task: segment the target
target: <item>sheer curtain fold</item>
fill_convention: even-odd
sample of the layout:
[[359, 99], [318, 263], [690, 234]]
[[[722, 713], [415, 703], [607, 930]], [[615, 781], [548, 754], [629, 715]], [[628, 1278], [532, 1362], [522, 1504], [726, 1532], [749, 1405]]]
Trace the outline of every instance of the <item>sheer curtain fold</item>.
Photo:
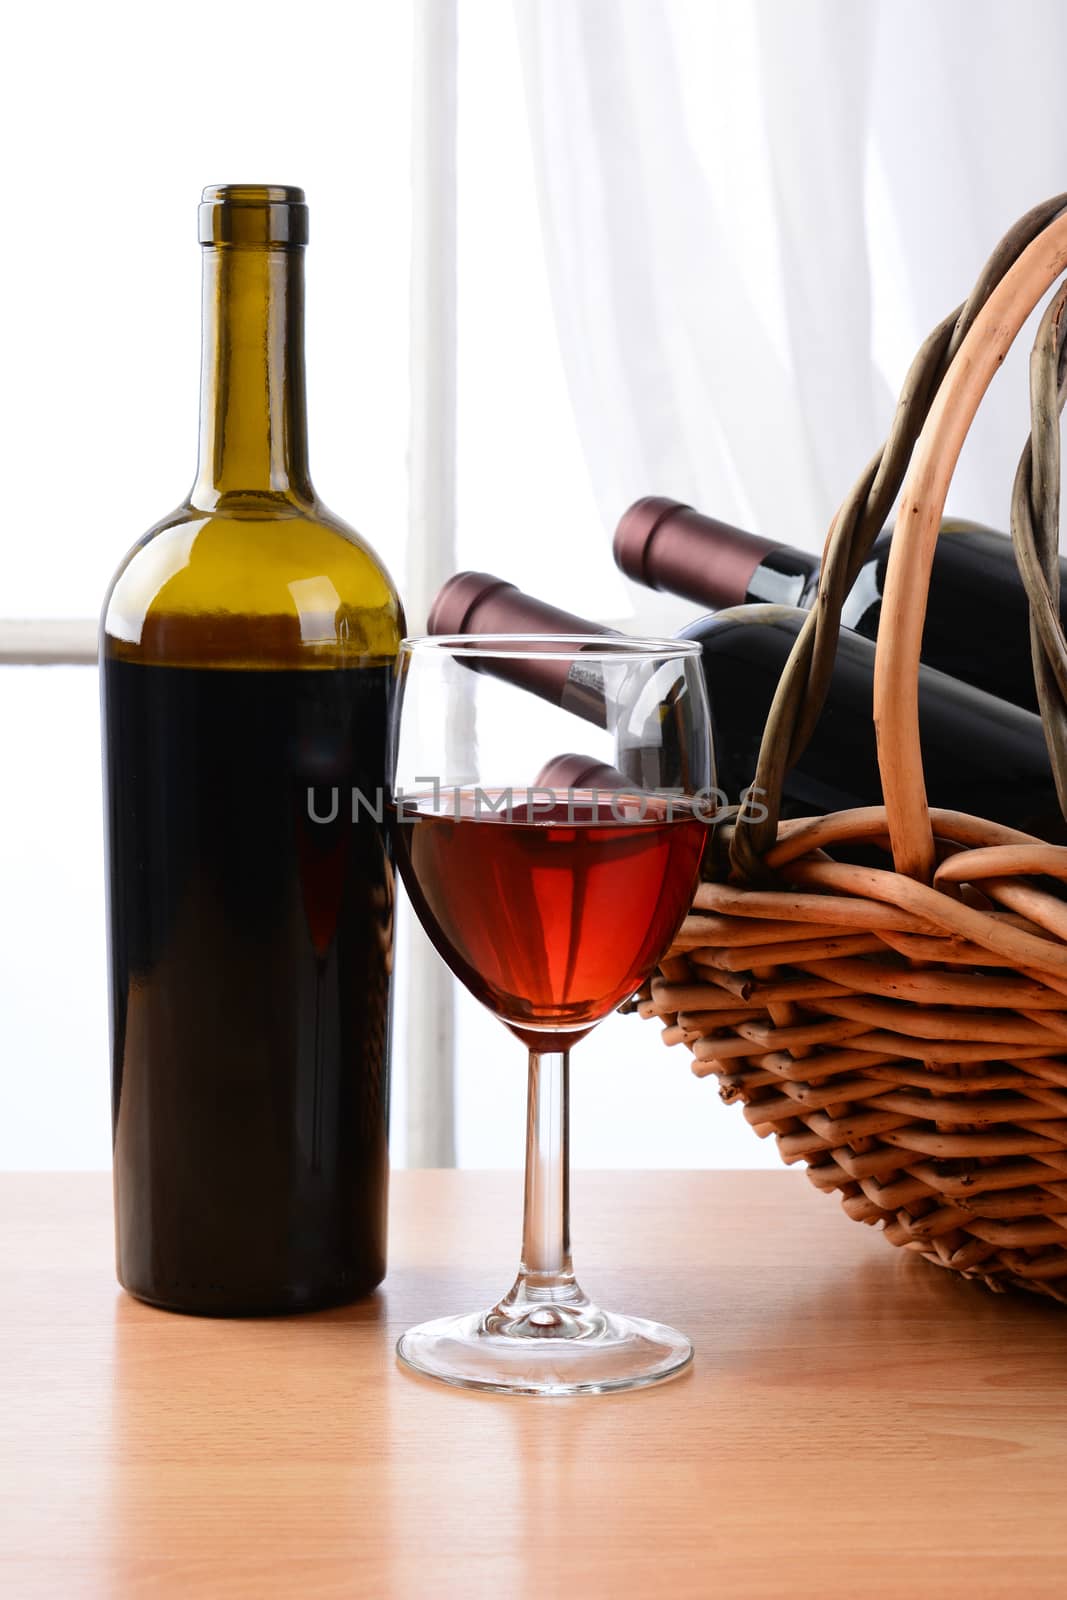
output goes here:
[[[816, 482], [820, 516], [811, 533], [817, 538], [851, 480], [868, 459], [891, 414], [892, 395], [871, 362], [871, 270], [865, 221], [865, 151], [868, 134], [870, 90], [876, 38], [876, 7], [847, 0], [816, 0], [799, 6], [759, 4], [753, 7], [759, 50], [759, 89], [770, 157], [772, 194], [784, 295], [790, 376], [789, 419]], [[821, 94], [816, 86], [829, 65], [833, 80]]]
[[[1064, 184], [1067, 103], [1056, 82], [1067, 41], [1067, 10], [1055, 0], [1032, 0], [1008, 11], [995, 0], [864, 0], [752, 0], [742, 8], [722, 0], [583, 0], [514, 0], [549, 279], [573, 406], [605, 525], [637, 494], [665, 492], [799, 545], [818, 548], [836, 505], [889, 427], [895, 391], [918, 340], [963, 295], [997, 237], [1019, 212]], [[990, 450], [970, 451], [959, 481], [969, 514], [1004, 524], [1011, 475], [1026, 426], [1025, 393], [991, 396]]]
[[[773, 437], [780, 451], [777, 469], [789, 476], [801, 501], [815, 501], [808, 462], [797, 448], [797, 430], [787, 427], [787, 371], [753, 299], [744, 271], [744, 252], [729, 236], [685, 125], [673, 36], [658, 7], [597, 0], [578, 7], [559, 0], [516, 0], [549, 278], [571, 394], [604, 524], [610, 526], [630, 499], [654, 490], [721, 507], [726, 499], [739, 515], [774, 510], [766, 489], [766, 442]], [[761, 395], [759, 413], [735, 405], [734, 373], [749, 369]]]
[[[1067, 96], [1063, 91], [1063, 64], [1067, 57], [1067, 9], [1060, 0], [1020, 0], [1008, 7], [995, 0], [897, 0], [891, 5], [884, 0], [879, 10], [878, 67], [872, 90], [872, 137], [882, 171], [899, 277], [875, 283], [890, 311], [906, 324], [911, 347], [965, 294], [998, 237], [1016, 218], [1040, 200], [1067, 189]], [[1011, 485], [1028, 427], [1027, 363], [1039, 313], [1034, 314], [983, 402], [954, 477], [949, 508], [1007, 530]]]

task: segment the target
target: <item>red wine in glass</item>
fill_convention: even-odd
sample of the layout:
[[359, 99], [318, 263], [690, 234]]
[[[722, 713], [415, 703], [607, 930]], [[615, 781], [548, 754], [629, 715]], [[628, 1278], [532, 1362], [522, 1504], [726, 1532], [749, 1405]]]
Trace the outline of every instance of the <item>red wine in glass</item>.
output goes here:
[[459, 790], [405, 799], [399, 811], [397, 837], [405, 878], [422, 921], [442, 956], [473, 994], [536, 1048], [549, 1048], [545, 1032], [584, 1030], [603, 1018], [640, 985], [686, 914], [708, 830], [683, 800], [637, 795], [598, 796], [594, 791], [517, 791]]

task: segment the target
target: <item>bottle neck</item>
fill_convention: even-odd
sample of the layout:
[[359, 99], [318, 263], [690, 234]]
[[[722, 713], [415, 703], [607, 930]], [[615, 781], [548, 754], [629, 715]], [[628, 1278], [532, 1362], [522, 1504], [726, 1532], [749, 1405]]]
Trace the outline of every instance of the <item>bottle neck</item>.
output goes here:
[[[432, 634], [500, 634], [617, 636], [617, 632], [520, 591], [515, 585], [485, 572], [464, 571], [453, 576], [439, 591], [429, 612], [428, 631]], [[480, 669], [523, 687], [549, 701], [604, 726], [603, 692], [594, 673], [591, 683], [580, 666], [548, 651], [542, 656], [488, 662]]]
[[682, 503], [652, 496], [632, 505], [618, 524], [613, 548], [618, 566], [637, 582], [718, 609], [755, 601], [793, 605], [810, 603], [818, 573], [819, 558], [760, 537], [707, 516]]
[[223, 244], [205, 246], [203, 266], [203, 318], [199, 460], [192, 504], [207, 510], [215, 510], [223, 499], [268, 496], [305, 500], [314, 499], [308, 466], [304, 356], [304, 249], [254, 244]]

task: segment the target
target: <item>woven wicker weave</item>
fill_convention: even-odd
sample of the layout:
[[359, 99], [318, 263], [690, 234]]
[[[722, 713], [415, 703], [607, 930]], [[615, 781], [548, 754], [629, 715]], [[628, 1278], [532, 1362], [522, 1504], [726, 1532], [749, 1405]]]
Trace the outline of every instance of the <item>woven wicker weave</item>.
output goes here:
[[[931, 335], [909, 374], [892, 434], [835, 519], [825, 550], [819, 598], [787, 666], [771, 713], [756, 776], [770, 816], [717, 829], [717, 881], [707, 882], [640, 1010], [665, 1020], [665, 1041], [689, 1046], [698, 1075], [716, 1074], [724, 1100], [744, 1102], [746, 1117], [760, 1135], [774, 1133], [785, 1162], [804, 1161], [817, 1188], [839, 1192], [850, 1217], [884, 1226], [888, 1239], [995, 1288], [1017, 1285], [1067, 1302], [1067, 901], [1050, 891], [1049, 879], [1067, 884], [1067, 850], [972, 816], [927, 808], [916, 715], [919, 650], [933, 552], [951, 473], [980, 400], [1020, 327], [1067, 266], [1067, 195], [1025, 216], [998, 247], [969, 300]], [[778, 825], [782, 777], [810, 734], [825, 695], [844, 596], [900, 488], [906, 472], [882, 606], [875, 681], [875, 715], [885, 806]], [[1032, 363], [1032, 432], [1016, 480], [1011, 529], [1031, 603], [1036, 681], [1061, 801], [1067, 796], [1067, 658], [1058, 607], [1059, 413], [1067, 396], [1067, 290], [1064, 285], [1042, 320]], [[860, 840], [885, 847], [885, 870], [834, 860], [834, 848]]]

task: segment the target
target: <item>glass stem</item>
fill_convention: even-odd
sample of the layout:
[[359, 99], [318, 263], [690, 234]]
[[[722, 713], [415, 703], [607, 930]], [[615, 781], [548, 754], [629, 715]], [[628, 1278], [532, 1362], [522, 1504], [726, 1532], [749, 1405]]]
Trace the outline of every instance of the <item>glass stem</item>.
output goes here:
[[569, 1052], [530, 1052], [529, 1063], [523, 1240], [520, 1273], [530, 1296], [547, 1299], [570, 1298], [576, 1288], [571, 1258], [569, 1216]]

